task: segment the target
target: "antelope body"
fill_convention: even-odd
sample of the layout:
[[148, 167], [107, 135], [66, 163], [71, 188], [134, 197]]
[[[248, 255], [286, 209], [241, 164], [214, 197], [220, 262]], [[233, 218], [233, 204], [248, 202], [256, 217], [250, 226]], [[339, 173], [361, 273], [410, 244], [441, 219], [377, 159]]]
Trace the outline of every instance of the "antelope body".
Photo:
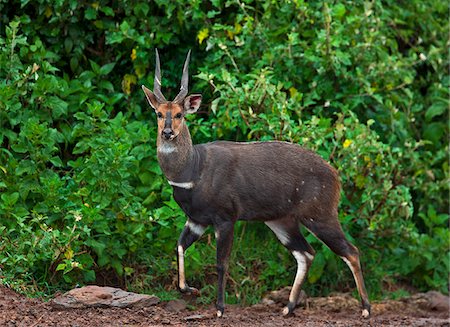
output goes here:
[[345, 237], [338, 219], [338, 208], [340, 184], [337, 172], [318, 155], [297, 145], [284, 142], [258, 142], [242, 143], [219, 141], [194, 146], [183, 116], [197, 111], [201, 102], [201, 94], [188, 95], [188, 68], [190, 56], [189, 52], [184, 66], [180, 94], [172, 101], [167, 101], [161, 92], [161, 78], [159, 56], [156, 50], [156, 64], [154, 90], [142, 87], [148, 101], [158, 116], [157, 157], [163, 172], [173, 187], [174, 198], [189, 218], [179, 238], [177, 249], [178, 269], [178, 286], [181, 292], [199, 294], [198, 290], [188, 286], [185, 279], [184, 260], [184, 251], [202, 235], [206, 227], [212, 225], [217, 239], [217, 264], [218, 282], [217, 315], [222, 317], [224, 309], [225, 276], [227, 272], [228, 260], [232, 248], [234, 224], [237, 220], [262, 221], [272, 230], [280, 241], [293, 255], [297, 262], [297, 271], [287, 305], [283, 310], [283, 315], [292, 314], [298, 299], [302, 283], [312, 262], [315, 252], [300, 232], [300, 223], [304, 226], [344, 260], [352, 271], [362, 303], [364, 318], [370, 315], [370, 306], [361, 270], [358, 250]]

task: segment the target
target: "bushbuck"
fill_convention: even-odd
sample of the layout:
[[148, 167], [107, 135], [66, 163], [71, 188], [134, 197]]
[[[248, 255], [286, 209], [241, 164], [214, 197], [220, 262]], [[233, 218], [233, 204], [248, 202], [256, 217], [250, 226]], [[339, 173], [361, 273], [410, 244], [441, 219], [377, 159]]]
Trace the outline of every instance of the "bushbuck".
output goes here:
[[291, 252], [297, 263], [297, 271], [287, 304], [281, 313], [286, 316], [292, 314], [297, 302], [302, 284], [314, 257], [315, 252], [300, 232], [300, 224], [304, 226], [346, 262], [353, 274], [362, 304], [362, 317], [370, 316], [370, 306], [361, 269], [358, 249], [346, 239], [338, 219], [338, 205], [340, 194], [340, 183], [337, 171], [319, 156], [313, 152], [291, 143], [274, 141], [270, 142], [237, 142], [219, 141], [203, 144], [193, 145], [184, 115], [195, 113], [199, 108], [202, 98], [201, 94], [188, 95], [188, 69], [190, 58], [190, 50], [184, 64], [180, 91], [173, 101], [167, 101], [161, 91], [161, 75], [159, 55], [156, 49], [156, 63], [153, 92], [144, 86], [142, 88], [151, 107], [156, 111], [158, 129], [157, 138], [157, 157], [162, 170], [173, 190], [174, 198], [188, 218], [177, 244], [178, 286], [181, 292], [198, 295], [200, 291], [188, 285], [185, 278], [184, 255], [186, 249], [202, 235], [206, 227], [211, 225], [215, 231], [217, 246], [217, 273], [218, 277], [217, 300], [217, 316], [221, 317], [224, 312], [224, 296], [228, 261], [232, 247], [234, 226], [237, 220], [264, 222], [274, 233], [281, 243]]

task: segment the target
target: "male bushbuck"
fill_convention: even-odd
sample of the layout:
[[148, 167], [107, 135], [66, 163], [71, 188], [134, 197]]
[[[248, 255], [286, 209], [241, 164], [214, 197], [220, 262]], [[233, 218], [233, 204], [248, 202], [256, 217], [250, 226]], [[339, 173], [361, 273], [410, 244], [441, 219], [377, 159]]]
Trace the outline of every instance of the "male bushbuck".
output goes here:
[[237, 220], [262, 221], [273, 231], [279, 240], [293, 255], [297, 262], [297, 271], [287, 305], [283, 310], [283, 315], [290, 315], [296, 306], [302, 283], [312, 262], [315, 252], [300, 232], [300, 223], [304, 226], [345, 261], [352, 271], [362, 303], [362, 317], [370, 316], [370, 306], [361, 269], [358, 249], [346, 239], [338, 219], [338, 205], [340, 194], [340, 183], [337, 171], [316, 154], [297, 145], [284, 142], [257, 142], [243, 143], [220, 141], [205, 144], [193, 145], [184, 117], [198, 110], [202, 97], [199, 93], [188, 96], [188, 68], [190, 57], [190, 50], [184, 65], [180, 91], [173, 101], [167, 101], [161, 91], [161, 76], [159, 56], [156, 50], [156, 64], [153, 92], [142, 85], [147, 100], [156, 113], [158, 122], [157, 147], [157, 157], [162, 170], [173, 189], [174, 198], [186, 214], [188, 218], [177, 245], [179, 291], [199, 295], [198, 290], [188, 286], [185, 279], [184, 258], [185, 250], [202, 235], [207, 226], [212, 225], [215, 231], [217, 246], [217, 269], [218, 279], [217, 316], [222, 317], [224, 309], [225, 280], [232, 246], [234, 225]]

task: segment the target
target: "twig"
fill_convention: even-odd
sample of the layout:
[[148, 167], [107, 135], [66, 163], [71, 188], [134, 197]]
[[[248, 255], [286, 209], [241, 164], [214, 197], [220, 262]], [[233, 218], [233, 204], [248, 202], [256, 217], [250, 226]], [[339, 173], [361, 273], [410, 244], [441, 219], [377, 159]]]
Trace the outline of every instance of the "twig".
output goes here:
[[34, 327], [38, 325], [42, 319], [46, 314], [44, 314], [40, 316], [34, 324], [30, 325], [30, 327]]

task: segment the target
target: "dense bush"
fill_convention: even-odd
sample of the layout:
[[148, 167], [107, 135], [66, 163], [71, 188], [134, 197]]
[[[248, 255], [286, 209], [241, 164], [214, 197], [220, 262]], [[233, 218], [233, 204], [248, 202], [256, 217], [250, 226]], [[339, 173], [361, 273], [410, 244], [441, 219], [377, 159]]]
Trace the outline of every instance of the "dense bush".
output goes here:
[[[448, 119], [447, 3], [443, 1], [394, 1], [311, 3], [300, 1], [168, 1], [98, 2], [87, 4], [72, 0], [51, 1], [0, 1], [0, 238], [0, 276], [2, 282], [31, 293], [68, 288], [76, 284], [93, 282], [122, 285], [141, 290], [174, 289], [175, 264], [174, 247], [185, 218], [173, 199], [156, 160], [154, 115], [145, 102], [139, 85], [152, 85], [155, 46], [161, 51], [164, 91], [169, 98], [177, 93], [181, 66], [188, 49], [193, 48], [191, 91], [204, 93], [204, 103], [197, 116], [188, 118], [195, 143], [218, 139], [239, 140], [287, 140], [317, 151], [340, 171], [343, 185], [340, 219], [351, 240], [360, 248], [369, 290], [374, 297], [405, 285], [448, 292], [449, 255], [448, 210]], [[262, 224], [238, 224], [229, 283], [230, 300], [246, 303], [257, 300], [261, 292], [289, 284], [295, 272], [294, 261]], [[307, 239], [319, 250], [305, 286], [310, 293], [354, 289], [351, 274], [341, 261], [311, 235]], [[207, 294], [213, 294], [209, 285], [214, 278], [214, 245], [209, 234], [188, 251], [188, 277]]]

